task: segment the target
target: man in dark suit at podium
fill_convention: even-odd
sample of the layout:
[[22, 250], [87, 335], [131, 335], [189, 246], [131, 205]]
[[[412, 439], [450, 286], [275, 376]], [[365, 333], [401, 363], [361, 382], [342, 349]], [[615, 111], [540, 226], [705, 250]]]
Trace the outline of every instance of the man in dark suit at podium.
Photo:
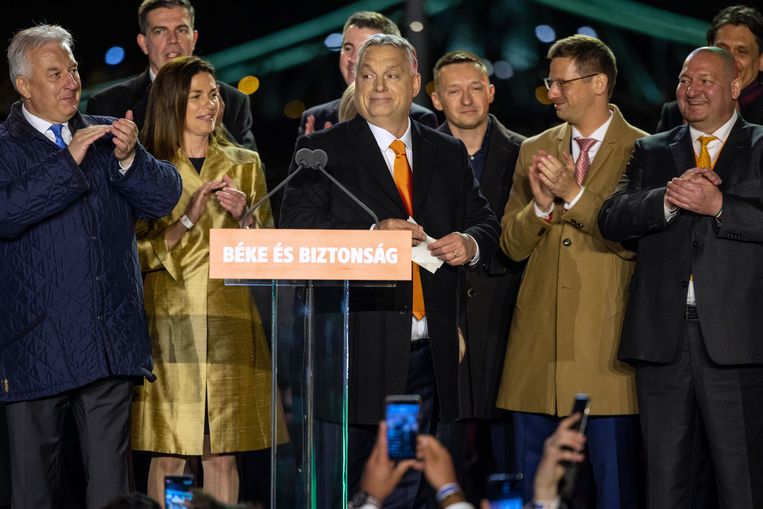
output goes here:
[[[361, 11], [353, 14], [348, 18], [344, 26], [342, 44], [338, 66], [347, 86], [355, 80], [356, 62], [358, 50], [368, 36], [379, 33], [400, 36], [400, 31], [396, 24], [381, 13], [370, 11]], [[303, 112], [300, 123], [299, 134], [308, 134], [331, 126], [339, 121], [339, 108], [340, 98], [312, 107]], [[430, 109], [411, 103], [410, 114], [413, 119], [432, 128], [436, 128], [438, 124], [436, 115]]]
[[[396, 287], [356, 287], [350, 291], [349, 458], [350, 487], [357, 485], [364, 461], [370, 455], [377, 423], [383, 417], [384, 397], [388, 394], [420, 394], [424, 401], [421, 433], [436, 433], [439, 423], [452, 421], [464, 415], [459, 388], [460, 355], [457, 333], [457, 283], [461, 266], [475, 263], [495, 252], [500, 228], [470, 169], [462, 142], [424, 126], [408, 117], [410, 106], [421, 85], [414, 48], [400, 36], [376, 34], [367, 39], [359, 51], [355, 101], [360, 115], [351, 120], [298, 139], [296, 148], [323, 149], [329, 157], [326, 170], [376, 213], [378, 224], [349, 197], [318, 172], [302, 172], [286, 187], [280, 223], [283, 228], [361, 229], [375, 228], [411, 231], [414, 246], [431, 236], [437, 240], [429, 245], [430, 253], [445, 263], [433, 274], [414, 265], [413, 281], [398, 281]], [[428, 489], [419, 472], [410, 472], [384, 507], [414, 507], [414, 500], [426, 500]], [[406, 221], [411, 216], [417, 224]]]
[[[194, 29], [195, 13], [194, 8], [188, 0], [144, 0], [139, 7], [138, 13], [140, 32], [137, 37], [137, 43], [149, 59], [149, 68], [142, 73], [98, 92], [89, 98], [86, 110], [88, 114], [94, 114], [121, 117], [128, 108], [133, 111], [134, 121], [140, 129], [144, 122], [151, 83], [163, 65], [173, 58], [192, 55], [198, 36], [198, 31]], [[221, 97], [224, 104], [222, 121], [229, 138], [236, 143], [252, 150], [257, 150], [252, 130], [252, 116], [249, 97], [226, 83], [218, 82]]]
[[704, 427], [722, 507], [763, 507], [763, 351], [763, 335], [759, 317], [763, 304], [761, 281], [763, 270], [763, 127], [746, 123], [735, 111], [741, 85], [733, 56], [723, 48], [705, 47], [693, 51], [684, 62], [675, 97], [688, 124], [636, 141], [634, 152], [616, 192], [602, 207], [599, 218], [600, 231], [609, 240], [634, 243], [638, 254], [622, 330], [618, 359], [635, 364], [638, 401], [647, 459], [649, 508], [690, 508], [693, 491], [691, 474], [696, 466], [695, 435]]

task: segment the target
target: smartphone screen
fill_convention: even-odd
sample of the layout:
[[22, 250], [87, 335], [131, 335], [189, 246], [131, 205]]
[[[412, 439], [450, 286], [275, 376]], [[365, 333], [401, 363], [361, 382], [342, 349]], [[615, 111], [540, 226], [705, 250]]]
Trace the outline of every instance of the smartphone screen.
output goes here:
[[169, 475], [165, 477], [165, 509], [187, 509], [185, 502], [192, 500], [192, 494], [191, 490], [194, 484], [193, 476], [189, 475]]
[[523, 505], [522, 492], [522, 474], [510, 474], [502, 473], [500, 474], [493, 474], [488, 477], [487, 484], [487, 493], [491, 509], [522, 509]]
[[416, 438], [419, 432], [419, 424], [421, 408], [421, 398], [416, 395], [402, 395], [398, 396], [386, 396], [386, 415], [388, 456], [392, 459], [416, 458]]
[[574, 427], [579, 433], [585, 434], [589, 414], [590, 404], [590, 399], [588, 394], [582, 393], [576, 394], [576, 395], [571, 414], [580, 413], [582, 417]]

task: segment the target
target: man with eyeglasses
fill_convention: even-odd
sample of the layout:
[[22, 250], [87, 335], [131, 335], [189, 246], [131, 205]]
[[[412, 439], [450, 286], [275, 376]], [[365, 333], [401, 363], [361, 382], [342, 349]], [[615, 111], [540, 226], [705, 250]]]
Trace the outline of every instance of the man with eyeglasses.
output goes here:
[[522, 142], [511, 191], [502, 222], [501, 249], [515, 261], [528, 260], [513, 317], [497, 406], [513, 411], [518, 467], [523, 473], [527, 499], [544, 442], [571, 409], [577, 392], [590, 394], [592, 416], [587, 428], [589, 454], [597, 490], [597, 508], [638, 507], [636, 452], [638, 429], [635, 383], [632, 369], [615, 357], [635, 254], [601, 237], [596, 220], [600, 205], [614, 190], [630, 156], [635, 140], [647, 134], [627, 123], [616, 106], [609, 104], [617, 74], [615, 55], [602, 41], [578, 34], [555, 42], [548, 51], [550, 62], [549, 76], [545, 81], [549, 97], [562, 124]]

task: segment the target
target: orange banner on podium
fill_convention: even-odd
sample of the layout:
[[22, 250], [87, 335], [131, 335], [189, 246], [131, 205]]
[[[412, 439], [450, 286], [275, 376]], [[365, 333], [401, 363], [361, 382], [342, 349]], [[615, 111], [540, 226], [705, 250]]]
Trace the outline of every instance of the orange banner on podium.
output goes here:
[[210, 279], [262, 279], [353, 280], [411, 280], [411, 231], [349, 230], [228, 229], [211, 229], [210, 234]]

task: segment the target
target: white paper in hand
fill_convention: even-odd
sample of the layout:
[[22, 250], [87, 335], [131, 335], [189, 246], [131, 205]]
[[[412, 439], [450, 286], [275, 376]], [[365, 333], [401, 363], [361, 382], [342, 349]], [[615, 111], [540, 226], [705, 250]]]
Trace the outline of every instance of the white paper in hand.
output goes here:
[[[437, 240], [427, 235], [426, 240], [420, 242], [417, 246], [413, 246], [411, 254], [412, 261], [428, 271], [434, 274], [444, 262], [438, 258], [432, 255], [428, 247], [429, 245]], [[413, 224], [417, 224], [413, 218], [409, 217], [407, 221]]]

